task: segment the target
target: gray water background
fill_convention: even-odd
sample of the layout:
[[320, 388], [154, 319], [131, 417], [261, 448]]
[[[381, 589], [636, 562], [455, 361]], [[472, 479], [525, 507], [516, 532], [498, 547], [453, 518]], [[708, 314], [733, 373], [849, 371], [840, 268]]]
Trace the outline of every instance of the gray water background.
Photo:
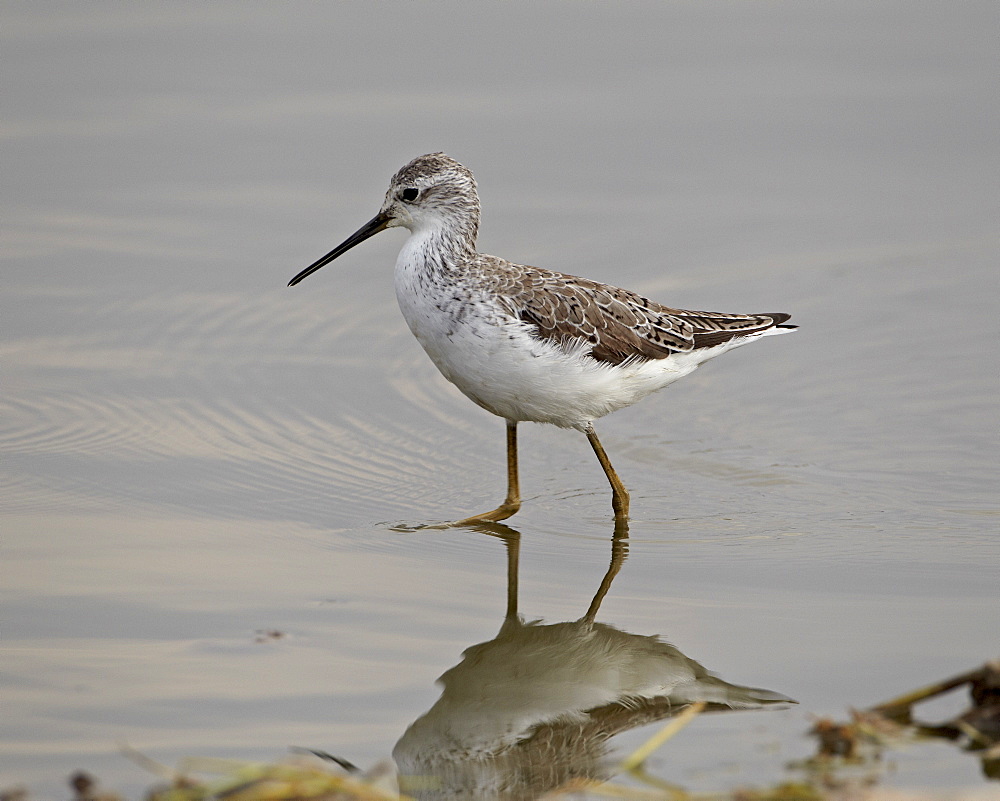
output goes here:
[[[167, 764], [189, 754], [275, 759], [291, 744], [322, 748], [367, 766], [385, 758], [404, 728], [438, 697], [434, 681], [469, 645], [492, 638], [503, 619], [505, 554], [499, 540], [464, 530], [399, 532], [394, 525], [444, 520], [493, 507], [503, 494], [503, 426], [438, 377], [396, 311], [391, 271], [403, 234], [385, 232], [293, 290], [285, 282], [374, 214], [393, 171], [417, 154], [443, 149], [476, 172], [484, 208], [480, 250], [632, 288], [676, 307], [791, 312], [800, 331], [735, 352], [598, 427], [633, 498], [629, 555], [599, 618], [629, 632], [661, 635], [728, 680], [786, 692], [798, 708], [698, 720], [651, 766], [672, 781], [703, 790], [776, 779], [784, 762], [809, 754], [811, 715], [843, 713], [975, 666], [1000, 652], [998, 520], [998, 17], [993, 3], [692, 3], [535, 3], [241, 4], [4, 3], [0, 9], [3, 175], [0, 197], [0, 520], [2, 553], [0, 787], [22, 782], [42, 796], [60, 796], [66, 774], [82, 766], [133, 795], [153, 780], [116, 752], [122, 741]], [[554, 622], [581, 616], [607, 565], [611, 525], [609, 489], [582, 436], [549, 427], [521, 426], [523, 510], [509, 522], [521, 533], [521, 611]], [[899, 756], [896, 784], [965, 787], [980, 783], [976, 761], [942, 745]], [[649, 734], [641, 729], [615, 743], [624, 752]], [[258, 644], [255, 632], [274, 629], [285, 637]]]

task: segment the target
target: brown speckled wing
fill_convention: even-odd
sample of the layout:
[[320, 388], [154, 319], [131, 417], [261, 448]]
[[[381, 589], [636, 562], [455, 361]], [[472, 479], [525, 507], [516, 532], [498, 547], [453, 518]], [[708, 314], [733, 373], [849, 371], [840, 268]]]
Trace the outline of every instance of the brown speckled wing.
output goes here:
[[531, 267], [506, 263], [498, 271], [495, 265], [483, 265], [500, 295], [508, 300], [510, 311], [521, 320], [535, 326], [539, 337], [551, 339], [565, 345], [584, 340], [592, 344], [591, 357], [612, 364], [619, 364], [630, 358], [655, 359], [717, 345], [734, 338], [766, 330], [787, 320], [788, 314], [744, 315], [674, 309], [660, 305], [633, 292], [581, 278]]

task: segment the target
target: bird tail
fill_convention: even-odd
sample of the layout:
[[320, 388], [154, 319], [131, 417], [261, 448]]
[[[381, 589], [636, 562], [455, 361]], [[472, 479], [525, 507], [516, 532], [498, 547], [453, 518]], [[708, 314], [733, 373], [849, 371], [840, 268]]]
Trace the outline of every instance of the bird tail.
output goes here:
[[764, 313], [762, 316], [770, 317], [774, 322], [774, 327], [779, 329], [788, 330], [795, 330], [798, 326], [793, 324], [785, 325], [786, 321], [790, 319], [791, 315], [787, 313]]

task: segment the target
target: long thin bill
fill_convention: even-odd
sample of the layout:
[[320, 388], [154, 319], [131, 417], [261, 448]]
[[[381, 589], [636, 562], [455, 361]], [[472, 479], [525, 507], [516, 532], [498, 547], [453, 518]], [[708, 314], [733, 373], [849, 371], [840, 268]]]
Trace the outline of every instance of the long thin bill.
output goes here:
[[357, 245], [386, 228], [390, 218], [380, 213], [333, 250], [295, 276], [289, 283], [289, 287], [296, 285], [305, 278]]

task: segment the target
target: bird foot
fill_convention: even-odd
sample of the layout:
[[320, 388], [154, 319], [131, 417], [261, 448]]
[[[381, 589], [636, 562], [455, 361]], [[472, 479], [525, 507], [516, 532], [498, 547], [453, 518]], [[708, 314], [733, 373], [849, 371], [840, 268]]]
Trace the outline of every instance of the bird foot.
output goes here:
[[513, 501], [507, 500], [494, 510], [481, 514], [472, 516], [449, 524], [449, 527], [454, 527], [467, 526], [485, 523], [495, 523], [506, 519], [514, 515], [521, 507], [520, 501]]

